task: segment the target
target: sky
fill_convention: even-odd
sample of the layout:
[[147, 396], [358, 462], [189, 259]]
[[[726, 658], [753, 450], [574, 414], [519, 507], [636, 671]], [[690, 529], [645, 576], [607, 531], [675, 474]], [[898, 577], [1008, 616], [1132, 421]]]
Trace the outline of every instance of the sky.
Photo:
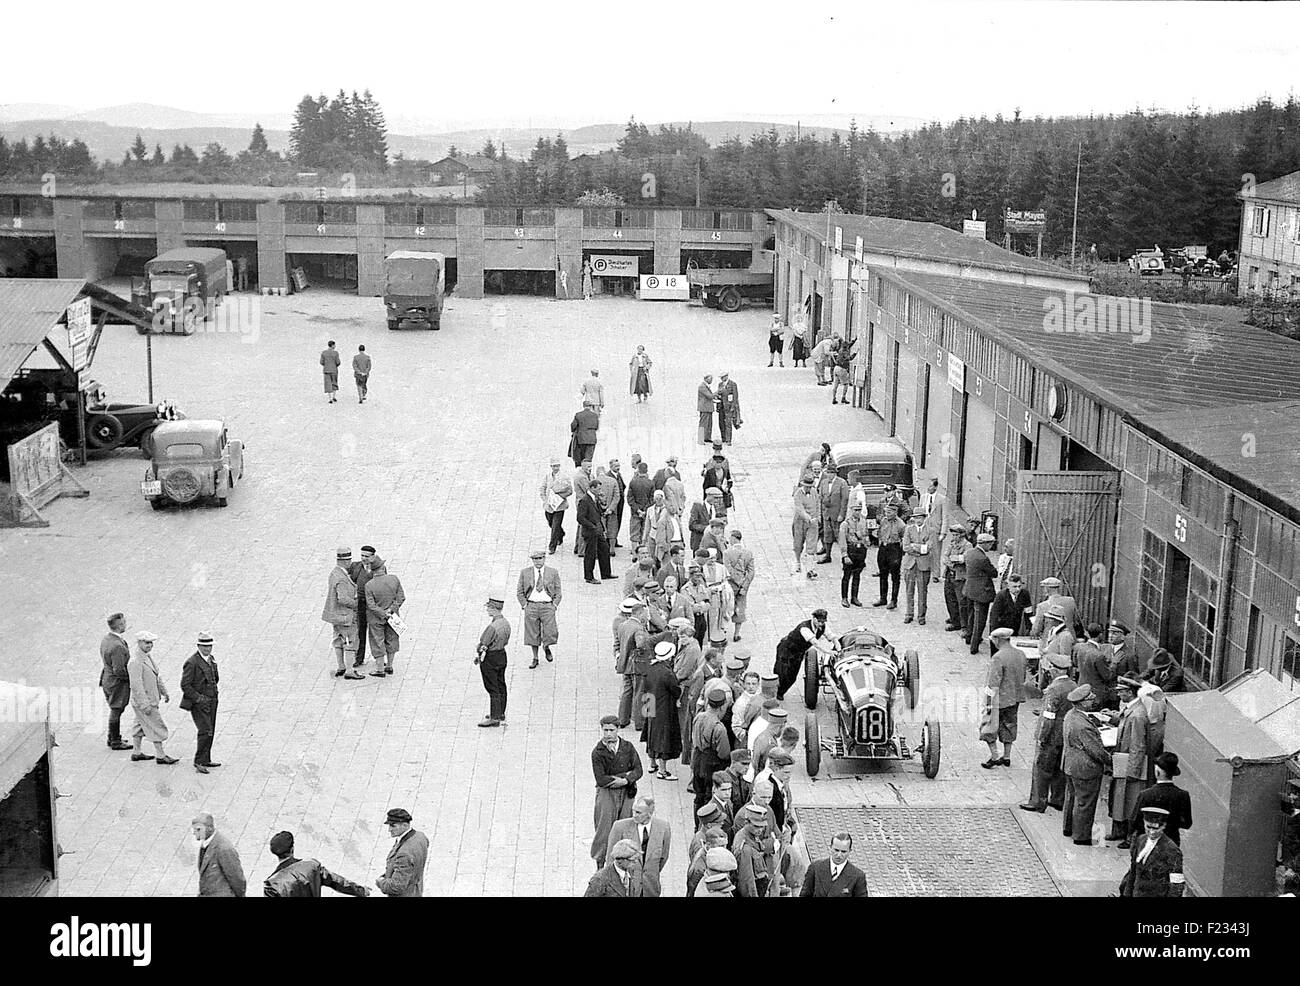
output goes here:
[[[1195, 102], [1203, 111], [1249, 105], [1265, 94], [1283, 102], [1300, 77], [1300, 3], [942, 2], [938, 0], [751, 2], [522, 2], [391, 3], [301, 5], [230, 0], [205, 8], [144, 0], [106, 6], [74, 0], [57, 6], [9, 0], [3, 15], [4, 50], [0, 66], [0, 103], [62, 103], [82, 109], [143, 102], [213, 113], [289, 113], [304, 93], [371, 88], [390, 120], [422, 120], [432, 131], [475, 126], [574, 125], [600, 122], [749, 119], [784, 121], [901, 116], [942, 121], [1021, 110], [1025, 116], [1122, 113], [1135, 107], [1182, 111]], [[166, 25], [180, 23], [187, 38], [178, 52], [168, 49]]]

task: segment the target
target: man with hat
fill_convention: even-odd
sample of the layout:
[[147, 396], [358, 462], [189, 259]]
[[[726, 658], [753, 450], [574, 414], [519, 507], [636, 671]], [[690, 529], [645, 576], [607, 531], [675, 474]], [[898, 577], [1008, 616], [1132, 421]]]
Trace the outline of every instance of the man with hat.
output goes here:
[[737, 817], [738, 830], [733, 840], [733, 853], [737, 861], [736, 882], [736, 894], [741, 897], [767, 897], [772, 894], [776, 877], [775, 864], [776, 842], [769, 828], [769, 814], [763, 807], [758, 805], [748, 805]]
[[[1046, 632], [1040, 639], [1040, 659], [1048, 655], [1057, 653], [1066, 655], [1073, 663], [1073, 654], [1077, 639], [1065, 622], [1066, 612], [1065, 607], [1053, 602], [1041, 615], [1042, 625], [1046, 628]], [[1094, 694], [1099, 708], [1105, 699], [1106, 695], [1094, 686]]]
[[563, 519], [569, 498], [574, 492], [572, 480], [561, 472], [562, 461], [557, 455], [550, 458], [550, 470], [543, 478], [540, 489], [540, 496], [549, 533], [548, 552], [553, 555], [564, 538]]
[[726, 850], [731, 840], [730, 836], [720, 827], [708, 820], [716, 817], [716, 806], [711, 802], [702, 807], [696, 815], [700, 820], [700, 827], [692, 841], [689, 864], [686, 876], [686, 897], [696, 896], [696, 891], [707, 872], [706, 854], [710, 849], [720, 848]]
[[1062, 768], [1067, 778], [1062, 823], [1063, 836], [1072, 837], [1075, 845], [1092, 845], [1093, 825], [1103, 774], [1111, 768], [1111, 755], [1104, 747], [1097, 724], [1087, 713], [1098, 706], [1097, 698], [1090, 685], [1080, 685], [1068, 693], [1067, 698], [1072, 705], [1063, 722], [1063, 751]]
[[834, 652], [836, 644], [827, 634], [828, 626], [828, 615], [825, 609], [818, 608], [813, 611], [809, 619], [801, 622], [780, 640], [777, 646], [773, 669], [778, 678], [777, 699], [782, 700], [799, 675], [809, 648], [815, 648], [824, 655], [828, 656]]
[[1113, 674], [1112, 679], [1120, 676], [1139, 677], [1141, 672], [1141, 663], [1132, 643], [1129, 625], [1118, 619], [1112, 618], [1107, 628], [1107, 643], [1105, 648], [1109, 664]]
[[890, 610], [896, 609], [900, 583], [903, 552], [902, 541], [906, 525], [899, 515], [897, 503], [888, 502], [881, 508], [879, 526], [876, 533], [878, 546], [877, 551], [877, 560], [879, 587], [879, 598], [872, 606], [879, 607], [886, 606]]
[[[801, 478], [792, 498], [793, 504], [793, 519], [792, 524], [793, 550], [797, 573], [803, 570], [803, 559], [805, 555], [816, 555], [818, 532], [820, 521], [820, 502], [813, 486], [813, 479], [806, 475]], [[807, 574], [808, 579], [815, 578], [817, 574], [810, 564]]]
[[734, 430], [742, 426], [742, 422], [737, 384], [730, 377], [728, 371], [721, 371], [718, 389], [716, 393], [719, 428], [719, 436], [724, 444], [731, 445]]
[[387, 812], [385, 823], [391, 836], [395, 841], [387, 856], [384, 875], [376, 879], [375, 885], [385, 895], [391, 897], [422, 897], [429, 842], [427, 836], [412, 827], [412, 816], [406, 809], [394, 808]]
[[[1026, 660], [1024, 653], [1010, 643], [1012, 632], [1006, 628], [997, 628], [991, 635], [992, 651], [985, 685], [985, 711], [979, 736], [988, 746], [989, 758], [980, 765], [987, 769], [997, 766], [1011, 766], [1010, 752], [1018, 733], [1018, 708], [1023, 699]], [[997, 757], [996, 742], [1002, 743], [1002, 757]]]
[[736, 856], [725, 847], [710, 847], [703, 853], [703, 872], [694, 887], [688, 887], [688, 896], [699, 897], [735, 897], [733, 880], [738, 866]]
[[1158, 648], [1153, 655], [1147, 669], [1142, 675], [1142, 679], [1149, 682], [1167, 694], [1186, 691], [1184, 672], [1181, 664], [1175, 661], [1171, 653], [1163, 648]]
[[583, 382], [580, 388], [580, 393], [585, 405], [590, 405], [598, 415], [602, 413], [605, 404], [604, 397], [603, 383], [599, 378], [599, 369], [592, 368], [588, 379]]
[[683, 751], [682, 734], [678, 713], [682, 688], [674, 672], [673, 660], [676, 655], [677, 647], [675, 640], [662, 640], [654, 645], [654, 657], [647, 670], [643, 684], [641, 697], [644, 722], [642, 737], [650, 764], [649, 775], [667, 781], [677, 780], [671, 771], [670, 761], [680, 757]]
[[400, 615], [400, 610], [406, 600], [403, 587], [397, 576], [389, 572], [385, 563], [371, 565], [370, 576], [364, 591], [370, 648], [376, 667], [370, 676], [381, 677], [394, 674], [394, 658], [400, 647], [400, 636], [389, 618]]
[[1053, 575], [1041, 580], [1040, 585], [1045, 594], [1044, 600], [1037, 605], [1031, 628], [1031, 634], [1043, 638], [1050, 628], [1046, 624], [1043, 618], [1047, 610], [1053, 606], [1060, 606], [1062, 613], [1061, 618], [1067, 629], [1073, 632], [1078, 622], [1076, 600], [1071, 596], [1061, 594], [1062, 581]]
[[705, 501], [692, 504], [689, 517], [690, 546], [691, 552], [698, 551], [705, 531], [714, 517], [725, 517], [722, 489], [712, 487], [705, 491]]
[[942, 559], [941, 564], [945, 603], [948, 615], [945, 631], [965, 630], [970, 601], [964, 597], [965, 570], [965, 552], [972, 545], [966, 536], [966, 529], [963, 524], [954, 522], [949, 527], [941, 549]]
[[1117, 680], [1116, 685], [1121, 711], [1111, 719], [1118, 725], [1117, 745], [1113, 755], [1113, 773], [1109, 796], [1109, 811], [1112, 829], [1106, 841], [1121, 841], [1121, 848], [1128, 848], [1129, 822], [1136, 810], [1138, 795], [1146, 788], [1148, 775], [1147, 744], [1150, 725], [1149, 717], [1145, 707], [1137, 696], [1143, 682], [1126, 676]]
[[365, 597], [365, 587], [373, 573], [384, 566], [384, 560], [377, 555], [375, 547], [368, 545], [363, 545], [360, 550], [360, 558], [348, 566], [348, 574], [357, 587], [356, 615], [357, 619], [357, 651], [353, 666], [359, 668], [364, 664], [368, 638], [368, 622]]
[[980, 532], [976, 539], [976, 545], [965, 552], [965, 583], [963, 591], [966, 598], [970, 600], [970, 620], [964, 638], [970, 644], [970, 654], [979, 654], [989, 609], [995, 596], [996, 566], [990, 555], [996, 543], [992, 533]]
[[129, 660], [126, 668], [130, 686], [130, 698], [136, 721], [133, 737], [132, 761], [147, 761], [155, 758], [143, 753], [142, 744], [145, 737], [149, 738], [155, 748], [157, 765], [173, 765], [178, 760], [165, 754], [164, 743], [170, 734], [160, 714], [160, 701], [169, 703], [169, 695], [151, 653], [157, 637], [149, 631], [143, 630], [136, 633], [136, 650]]
[[928, 513], [919, 506], [913, 513], [904, 531], [902, 542], [901, 572], [905, 587], [905, 624], [913, 622], [914, 610], [918, 625], [924, 626], [926, 622], [928, 587], [932, 571], [931, 544], [931, 534], [927, 522]]
[[590, 852], [598, 869], [604, 866], [609, 847], [608, 840], [609, 833], [615, 821], [630, 817], [637, 790], [637, 782], [643, 774], [641, 759], [633, 744], [618, 735], [619, 716], [607, 715], [600, 719], [601, 738], [592, 750], [591, 760], [596, 789], [594, 812], [594, 835]]
[[217, 664], [213, 656], [214, 639], [210, 633], [204, 632], [197, 637], [197, 650], [184, 662], [181, 680], [182, 699], [180, 703], [181, 708], [190, 712], [196, 728], [197, 741], [194, 765], [197, 772], [205, 774], [222, 764], [211, 761], [211, 749], [215, 733], [219, 692], [219, 677]]
[[618, 649], [614, 670], [623, 678], [618, 715], [618, 724], [621, 729], [634, 721], [638, 730], [643, 724], [637, 702], [638, 680], [636, 661], [636, 654], [650, 645], [647, 608], [643, 600], [630, 596], [623, 605], [629, 607], [628, 618], [618, 630]]
[[632, 477], [628, 482], [626, 492], [626, 504], [629, 510], [628, 530], [630, 539], [630, 544], [634, 549], [645, 543], [646, 527], [646, 516], [654, 500], [655, 488], [648, 475], [648, 466], [644, 461], [635, 463]]
[[663, 491], [666, 505], [672, 509], [679, 518], [686, 515], [687, 494], [682, 480], [676, 476], [670, 476], [666, 479]]
[[130, 657], [130, 649], [125, 636], [127, 622], [123, 613], [113, 613], [107, 620], [109, 631], [101, 641], [100, 648], [102, 666], [100, 684], [109, 708], [107, 744], [111, 750], [123, 751], [133, 748], [122, 739], [120, 727], [121, 715], [130, 701], [131, 695], [127, 667]]
[[747, 603], [749, 591], [756, 574], [754, 554], [744, 545], [742, 532], [734, 528], [728, 534], [729, 545], [722, 555], [727, 577], [732, 589], [734, 600], [732, 621], [733, 625], [732, 641], [738, 643], [741, 639], [740, 628], [747, 618]]
[[725, 693], [706, 688], [707, 708], [695, 717], [692, 727], [691, 747], [692, 753], [691, 767], [694, 792], [694, 805], [696, 810], [712, 798], [712, 777], [715, 772], [726, 767], [730, 761], [731, 745], [722, 718], [728, 704], [729, 689]]
[[370, 889], [330, 872], [316, 859], [299, 859], [294, 856], [294, 837], [291, 832], [282, 831], [271, 837], [269, 848], [279, 863], [264, 882], [264, 896], [273, 898], [302, 897], [318, 898], [322, 896], [322, 885], [342, 894], [357, 897], [370, 897]]
[[695, 705], [703, 682], [704, 670], [701, 648], [694, 636], [694, 619], [683, 615], [670, 617], [668, 627], [676, 636], [674, 643], [673, 672], [680, 686], [677, 709], [679, 726], [681, 759], [684, 764], [689, 765], [690, 755], [691, 727], [695, 711]]
[[776, 707], [765, 711], [764, 715], [768, 723], [767, 727], [753, 738], [751, 749], [753, 756], [753, 769], [756, 777], [767, 768], [767, 761], [770, 754], [778, 744], [779, 738], [789, 719], [789, 714], [784, 708]]
[[833, 469], [827, 468], [822, 471], [817, 483], [817, 491], [820, 508], [820, 536], [822, 555], [816, 560], [820, 564], [829, 564], [832, 560], [832, 550], [838, 538], [840, 527], [847, 517], [849, 502], [849, 490], [847, 482]]
[[635, 581], [640, 579], [642, 584], [656, 578], [654, 570], [654, 561], [649, 548], [643, 544], [635, 550], [635, 564], [629, 567], [623, 576], [622, 589], [625, 598], [635, 595]]
[[598, 562], [602, 580], [614, 579], [610, 564], [610, 550], [603, 518], [603, 508], [597, 497], [597, 487], [594, 482], [579, 499], [577, 506], [577, 522], [583, 537], [584, 575], [585, 581], [590, 584], [601, 584], [595, 577], [595, 570]]
[[712, 444], [712, 423], [717, 401], [717, 396], [712, 385], [713, 378], [711, 374], [706, 374], [697, 389], [697, 410], [699, 417], [699, 422], [697, 439], [699, 444]]
[[600, 417], [589, 400], [584, 400], [582, 409], [576, 413], [571, 422], [571, 434], [570, 451], [575, 467], [579, 467], [585, 462], [593, 459], [600, 422]]
[[733, 483], [729, 462], [723, 451], [722, 442], [714, 442], [712, 448], [712, 455], [709, 461], [705, 463], [701, 471], [703, 491], [707, 492], [711, 488], [717, 488], [723, 491], [723, 504], [729, 510], [733, 505], [732, 489]]
[[710, 555], [699, 559], [701, 566], [701, 574], [707, 590], [707, 607], [705, 611], [707, 640], [710, 646], [725, 651], [729, 639], [730, 625], [734, 610], [734, 595], [727, 578], [727, 571], [720, 561]]
[[597, 873], [592, 876], [583, 897], [643, 897], [640, 861], [641, 852], [633, 842], [627, 839], [620, 839], [608, 850], [609, 860], [608, 866], [601, 863]]
[[357, 600], [356, 585], [349, 573], [352, 555], [350, 547], [339, 547], [336, 552], [336, 564], [327, 578], [327, 592], [321, 619], [330, 624], [333, 630], [333, 648], [338, 666], [334, 676], [355, 680], [362, 680], [362, 676], [353, 670], [357, 647]]
[[503, 614], [504, 600], [490, 597], [485, 605], [489, 621], [481, 633], [474, 662], [479, 667], [484, 687], [488, 694], [490, 703], [488, 714], [477, 725], [486, 728], [498, 727], [504, 724], [507, 704], [507, 689], [505, 677], [507, 665], [507, 647], [511, 634], [511, 627]]
[[538, 667], [538, 646], [543, 647], [547, 662], [553, 661], [551, 646], [558, 642], [557, 609], [562, 597], [561, 577], [557, 570], [545, 564], [546, 551], [539, 547], [530, 552], [531, 565], [521, 569], [517, 584], [517, 599], [523, 612], [524, 643], [532, 650], [531, 670]]
[[865, 569], [867, 549], [870, 543], [871, 533], [870, 525], [863, 512], [864, 508], [861, 501], [854, 499], [850, 502], [848, 515], [839, 526], [838, 535], [842, 564], [841, 593], [841, 604], [845, 609], [851, 605], [862, 606], [859, 597], [861, 573]]
[[1035, 754], [1031, 776], [1031, 788], [1028, 801], [1019, 805], [1022, 810], [1042, 813], [1049, 806], [1057, 810], [1063, 810], [1066, 778], [1061, 766], [1063, 751], [1063, 727], [1065, 717], [1071, 706], [1068, 696], [1076, 687], [1069, 675], [1070, 661], [1065, 655], [1054, 653], [1042, 658], [1043, 664], [1049, 668], [1053, 677], [1043, 692], [1041, 709], [1035, 737]]
[[727, 548], [728, 542], [726, 531], [726, 520], [724, 516], [719, 515], [711, 518], [701, 538], [699, 550], [711, 552], [711, 557], [722, 559]]
[[1138, 796], [1134, 813], [1130, 821], [1130, 830], [1135, 834], [1140, 828], [1142, 811], [1147, 808], [1161, 808], [1167, 811], [1165, 833], [1177, 846], [1181, 843], [1180, 830], [1192, 828], [1192, 808], [1190, 796], [1187, 791], [1177, 786], [1173, 780], [1181, 773], [1177, 754], [1166, 751], [1155, 757], [1155, 769], [1156, 783], [1142, 791]]
[[662, 491], [666, 483], [669, 478], [676, 478], [680, 480], [681, 476], [678, 470], [678, 457], [675, 455], [667, 457], [665, 465], [658, 470], [653, 478], [653, 486], [656, 491]]
[[1165, 832], [1169, 812], [1164, 808], [1152, 806], [1142, 809], [1144, 835], [1135, 839], [1131, 849], [1131, 866], [1120, 884], [1120, 896], [1125, 897], [1183, 897], [1185, 890], [1185, 879], [1183, 871], [1183, 856], [1179, 846]]

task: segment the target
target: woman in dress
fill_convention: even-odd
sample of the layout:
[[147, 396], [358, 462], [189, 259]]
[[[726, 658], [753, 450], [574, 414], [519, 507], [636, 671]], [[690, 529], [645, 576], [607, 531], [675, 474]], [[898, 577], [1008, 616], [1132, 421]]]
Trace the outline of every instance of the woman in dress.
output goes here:
[[638, 402], [645, 402], [652, 393], [652, 388], [649, 377], [649, 370], [653, 362], [646, 352], [644, 345], [638, 345], [637, 350], [629, 363], [630, 376], [629, 381], [629, 391], [631, 395], [636, 397]]
[[773, 360], [779, 358], [781, 367], [785, 366], [783, 357], [785, 329], [780, 314], [773, 313], [769, 334], [769, 367], [773, 366]]
[[682, 752], [682, 737], [678, 713], [678, 703], [683, 689], [674, 671], [673, 661], [678, 647], [670, 641], [662, 641], [656, 645], [654, 657], [645, 678], [643, 695], [647, 696], [648, 712], [642, 734], [650, 764], [649, 774], [664, 780], [676, 780], [669, 767], [669, 761], [680, 756]]
[[794, 366], [803, 365], [806, 369], [807, 363], [807, 316], [810, 303], [810, 299], [795, 317], [793, 328], [792, 351], [792, 361]]
[[593, 293], [592, 266], [589, 260], [585, 260], [582, 269], [582, 291], [584, 300], [590, 300]]

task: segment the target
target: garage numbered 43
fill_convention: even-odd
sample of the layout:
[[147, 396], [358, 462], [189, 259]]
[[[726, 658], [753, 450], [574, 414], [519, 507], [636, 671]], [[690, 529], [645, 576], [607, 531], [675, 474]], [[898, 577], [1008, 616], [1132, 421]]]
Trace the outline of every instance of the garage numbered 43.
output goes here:
[[[900, 658], [885, 638], [866, 627], [857, 627], [841, 635], [832, 654], [822, 655], [813, 647], [805, 654], [804, 683], [806, 768], [811, 778], [819, 772], [823, 752], [835, 759], [886, 761], [906, 760], [918, 753], [926, 777], [933, 778], [938, 774], [941, 749], [940, 724], [927, 718], [914, 745], [900, 728], [905, 694], [908, 711], [916, 709], [920, 690], [920, 659], [915, 650], [909, 650]], [[817, 705], [821, 693], [833, 696], [834, 737], [823, 741]]]

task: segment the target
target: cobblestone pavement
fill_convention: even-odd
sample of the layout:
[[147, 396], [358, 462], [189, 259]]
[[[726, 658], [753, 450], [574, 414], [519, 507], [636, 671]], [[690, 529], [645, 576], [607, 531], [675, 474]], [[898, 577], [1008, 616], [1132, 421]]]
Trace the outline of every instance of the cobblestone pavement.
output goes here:
[[[612, 668], [609, 625], [621, 594], [616, 583], [588, 587], [567, 544], [555, 557], [565, 583], [556, 663], [529, 672], [513, 595], [514, 579], [545, 534], [537, 490], [550, 454], [563, 454], [582, 379], [599, 367], [608, 398], [596, 460], [641, 453], [655, 469], [676, 452], [693, 498], [706, 451], [695, 442], [695, 388], [704, 372], [730, 369], [740, 388], [744, 424], [729, 452], [736, 473], [736, 519], [759, 565], [742, 644], [767, 671], [777, 639], [818, 604], [829, 607], [833, 630], [845, 627], [850, 614], [838, 607], [838, 558], [815, 582], [791, 575], [789, 495], [801, 462], [820, 442], [882, 435], [880, 421], [867, 411], [832, 405], [808, 369], [766, 368], [767, 314], [757, 309], [730, 316], [695, 306], [615, 300], [563, 303], [531, 298], [450, 300], [441, 332], [385, 330], [380, 300], [312, 292], [263, 300], [258, 334], [207, 333], [154, 339], [155, 390], [193, 416], [226, 416], [232, 435], [247, 442], [247, 473], [227, 508], [153, 512], [138, 492], [144, 461], [129, 452], [77, 471], [93, 496], [48, 506], [49, 529], [0, 533], [7, 580], [0, 676], [58, 688], [66, 719], [87, 703], [99, 721], [60, 725], [56, 767], [65, 892], [73, 894], [193, 894], [196, 886], [188, 822], [197, 810], [211, 810], [258, 882], [274, 865], [265, 843], [280, 828], [296, 832], [299, 852], [366, 884], [381, 872], [390, 842], [381, 824], [388, 806], [405, 806], [431, 839], [427, 894], [566, 895], [581, 891], [590, 875], [593, 787], [589, 761], [600, 715], [615, 709], [620, 683]], [[1013, 768], [985, 772], [972, 716], [983, 662], [959, 650], [936, 614], [925, 629], [870, 607], [852, 614], [923, 656], [923, 701], [945, 722], [942, 770], [931, 782], [915, 763], [857, 773], [833, 763], [811, 784], [797, 766], [795, 802], [822, 805], [1007, 805], [1027, 792], [1033, 716], [1026, 705]], [[405, 585], [409, 629], [391, 679], [335, 680], [328, 628], [318, 617], [336, 545], [373, 543]], [[136, 764], [104, 747], [97, 643], [112, 610], [160, 636], [155, 651], [174, 700], [164, 708], [179, 765]], [[225, 766], [205, 777], [190, 769], [195, 727], [178, 707], [180, 666], [203, 629], [215, 633], [223, 690], [214, 755]], [[516, 636], [510, 652], [508, 727], [476, 729], [488, 703], [472, 661], [487, 595], [504, 593]], [[115, 400], [145, 395], [145, 341], [129, 328], [108, 328], [93, 371]], [[345, 372], [338, 405], [324, 402], [317, 354], [331, 337], [347, 360], [362, 341], [375, 359], [370, 400], [359, 407]], [[675, 832], [664, 890], [682, 892], [691, 804], [682, 779], [644, 782]], [[638, 342], [654, 357], [654, 397], [640, 406], [627, 396], [627, 363]], [[796, 724], [804, 718], [796, 688], [786, 700]], [[619, 551], [613, 569], [623, 573], [628, 553]]]

